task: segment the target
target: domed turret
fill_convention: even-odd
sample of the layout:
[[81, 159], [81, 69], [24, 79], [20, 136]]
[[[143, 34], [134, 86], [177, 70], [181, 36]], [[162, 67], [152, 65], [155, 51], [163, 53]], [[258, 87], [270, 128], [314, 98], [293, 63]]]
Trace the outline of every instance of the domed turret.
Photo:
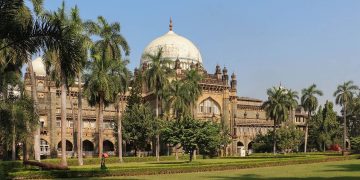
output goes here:
[[[163, 57], [171, 60], [175, 62], [178, 58], [180, 62], [181, 69], [189, 69], [192, 62], [202, 64], [202, 58], [200, 52], [196, 46], [189, 40], [175, 33], [173, 30], [172, 20], [170, 19], [169, 31], [164, 35], [153, 40], [144, 50], [143, 54], [149, 53], [152, 54], [156, 54], [161, 47], [163, 51]], [[142, 56], [141, 64], [150, 61]], [[171, 66], [174, 67], [174, 64]]]
[[36, 76], [46, 76], [46, 72], [44, 62], [43, 64], [43, 59], [41, 57], [37, 57], [36, 59], [32, 61], [32, 64], [34, 72]]

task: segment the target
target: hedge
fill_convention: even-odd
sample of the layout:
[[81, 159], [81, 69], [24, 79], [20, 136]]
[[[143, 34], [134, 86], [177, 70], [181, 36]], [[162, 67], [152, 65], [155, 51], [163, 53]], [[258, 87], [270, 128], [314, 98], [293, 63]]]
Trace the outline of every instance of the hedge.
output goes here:
[[9, 174], [9, 178], [18, 179], [40, 179], [63, 178], [90, 177], [117, 176], [124, 176], [147, 175], [161, 174], [180, 173], [200, 172], [207, 171], [215, 171], [228, 170], [261, 167], [279, 166], [297, 164], [316, 163], [320, 162], [335, 161], [358, 158], [358, 156], [339, 156], [337, 157], [321, 157], [309, 158], [277, 159], [272, 159], [261, 161], [253, 161], [225, 163], [214, 163], [210, 164], [188, 163], [180, 165], [170, 165], [159, 167], [160, 166], [146, 167], [113, 167], [106, 170], [100, 170], [100, 168], [73, 169], [65, 171], [30, 171], [14, 172]]
[[[126, 163], [127, 162], [147, 162], [156, 161], [156, 157], [154, 156], [149, 156], [147, 157], [123, 157], [123, 161]], [[100, 158], [83, 158], [83, 161], [84, 165], [100, 165]], [[106, 159], [106, 164], [120, 163], [118, 157], [111, 157]], [[71, 159], [67, 159], [68, 166], [76, 166], [78, 165], [78, 161], [77, 158], [69, 158]], [[45, 159], [41, 161], [43, 162], [57, 164], [61, 163], [61, 159], [59, 158], [56, 159]], [[170, 161], [175, 160], [175, 156], [161, 156], [160, 159], [160, 161]], [[182, 160], [186, 160], [189, 158], [186, 156], [179, 156], [179, 159]]]

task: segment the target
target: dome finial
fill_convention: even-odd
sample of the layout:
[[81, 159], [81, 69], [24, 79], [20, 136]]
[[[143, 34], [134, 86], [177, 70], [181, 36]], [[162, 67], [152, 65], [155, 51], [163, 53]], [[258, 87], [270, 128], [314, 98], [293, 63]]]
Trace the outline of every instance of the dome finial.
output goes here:
[[169, 30], [172, 31], [173, 27], [172, 20], [171, 16], [170, 19]]

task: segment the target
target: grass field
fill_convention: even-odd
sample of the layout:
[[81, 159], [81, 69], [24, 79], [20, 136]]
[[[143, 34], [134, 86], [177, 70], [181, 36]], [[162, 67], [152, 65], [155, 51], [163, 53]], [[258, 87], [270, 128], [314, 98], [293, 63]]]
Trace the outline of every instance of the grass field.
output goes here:
[[[273, 167], [257, 168], [236, 170], [218, 171], [209, 172], [189, 173], [178, 174], [156, 175], [141, 176], [123, 177], [112, 177], [100, 178], [103, 179], [138, 179], [144, 180], [167, 179], [176, 180], [181, 179], [192, 180], [194, 179], [199, 180], [203, 179], [224, 180], [233, 180], [237, 179], [246, 180], [265, 179], [276, 180], [295, 179], [310, 180], [326, 179], [349, 180], [360, 180], [360, 162], [359, 158], [354, 160], [350, 160], [330, 162], [316, 163], [310, 164], [292, 165]], [[98, 177], [96, 178], [89, 178], [92, 179], [99, 179]]]
[[[202, 174], [196, 172], [209, 172], [207, 173], [202, 173], [205, 175], [209, 174], [209, 177], [205, 177], [205, 179], [210, 178], [210, 174], [217, 175], [224, 174], [224, 178], [232, 173], [238, 173], [237, 169], [243, 169], [265, 167], [271, 167], [297, 164], [299, 167], [302, 166], [306, 167], [313, 163], [333, 161], [343, 161], [347, 159], [357, 159], [360, 156], [354, 155], [345, 157], [335, 153], [318, 154], [310, 153], [308, 154], [292, 154], [284, 155], [258, 154], [243, 158], [237, 157], [233, 157], [210, 159], [198, 159], [190, 164], [187, 160], [183, 159], [177, 161], [172, 157], [163, 157], [161, 162], [155, 162], [150, 159], [131, 159], [134, 161], [121, 164], [117, 163], [116, 159], [109, 159], [107, 166], [108, 170], [101, 170], [98, 158], [88, 159], [89, 164], [82, 166], [70, 165], [70, 170], [64, 171], [43, 171], [33, 167], [31, 168], [24, 168], [20, 162], [4, 162], [0, 167], [0, 175], [3, 174], [3, 177], [20, 179], [23, 178], [40, 179], [63, 178], [70, 178], [79, 177], [84, 178], [93, 177], [97, 179], [100, 177], [116, 177], [125, 176], [128, 178], [145, 178], [140, 175], [171, 174], [175, 175], [160, 175], [165, 179], [177, 177], [181, 179], [188, 176], [192, 179], [198, 179], [202, 177], [191, 178], [192, 174], [188, 173]], [[249, 175], [254, 173], [248, 173], [243, 175], [251, 178], [256, 176], [263, 177], [256, 174], [250, 177]], [[47, 161], [55, 163], [59, 160], [56, 159]], [[238, 174], [233, 174], [234, 176], [228, 176], [230, 179], [234, 178]], [[212, 173], [209, 171], [222, 171], [224, 172]], [[156, 176], [146, 176], [146, 178], [156, 178]], [[183, 175], [178, 175], [175, 173], [187, 173]], [[269, 170], [269, 173], [264, 174], [271, 174], [272, 170]], [[17, 167], [15, 164], [11, 165], [11, 163], [17, 163]], [[310, 164], [305, 166], [301, 164]], [[350, 162], [349, 160], [345, 162]]]

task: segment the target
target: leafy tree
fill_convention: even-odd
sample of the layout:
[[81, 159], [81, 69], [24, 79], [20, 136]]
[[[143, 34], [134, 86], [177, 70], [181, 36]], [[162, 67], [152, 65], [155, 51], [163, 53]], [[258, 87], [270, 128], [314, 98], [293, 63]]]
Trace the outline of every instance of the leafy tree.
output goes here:
[[291, 152], [295, 150], [299, 147], [303, 140], [303, 132], [295, 128], [297, 127], [293, 124], [288, 124], [287, 126], [283, 126], [277, 130], [276, 135], [276, 139], [278, 147], [285, 153], [287, 153]]
[[317, 149], [325, 151], [328, 146], [332, 144], [335, 144], [337, 140], [340, 136], [340, 126], [338, 121], [337, 120], [336, 112], [333, 109], [333, 103], [327, 101], [325, 104], [324, 108], [320, 107], [317, 113], [313, 116], [312, 117], [311, 122], [309, 122], [310, 131], [309, 132], [309, 136], [311, 140], [309, 144], [313, 146], [311, 147], [316, 147]]
[[357, 137], [353, 137], [351, 138], [351, 142], [352, 150], [357, 153], [360, 153], [360, 137], [359, 136]]
[[348, 82], [344, 82], [342, 85], [338, 85], [337, 90], [336, 90], [333, 95], [337, 98], [335, 100], [336, 104], [340, 104], [343, 108], [343, 149], [342, 147], [343, 153], [346, 151], [346, 147], [347, 131], [347, 123], [346, 119], [347, 113], [347, 109], [348, 103], [350, 103], [355, 93], [359, 88], [359, 87], [353, 84], [353, 81], [347, 81]]
[[318, 100], [316, 96], [321, 96], [323, 95], [322, 91], [317, 89], [315, 84], [314, 84], [309, 87], [302, 90], [301, 104], [304, 109], [304, 110], [308, 112], [308, 118], [306, 122], [305, 135], [304, 151], [306, 154], [307, 150], [308, 132], [309, 121], [311, 120], [312, 112], [314, 112], [318, 106]]
[[123, 117], [124, 134], [126, 134], [124, 137], [127, 142], [132, 142], [134, 146], [135, 154], [139, 151], [143, 151], [157, 132], [157, 129], [154, 128], [154, 126], [158, 126], [159, 121], [155, 117], [149, 105], [150, 104], [138, 104], [134, 103], [131, 107], [127, 108], [125, 113]]
[[16, 160], [16, 145], [20, 142], [24, 142], [27, 137], [28, 139], [28, 134], [33, 133], [37, 125], [37, 118], [38, 120], [37, 114], [34, 113], [34, 108], [32, 100], [28, 97], [22, 92], [19, 96], [15, 96], [10, 94], [5, 99], [1, 99], [0, 104], [0, 143], [4, 149], [3, 153], [8, 149], [12, 149], [12, 160]]
[[260, 153], [271, 152], [273, 147], [272, 148], [273, 140], [273, 132], [269, 132], [265, 134], [257, 134], [254, 140], [253, 147], [254, 151]]
[[190, 155], [190, 162], [192, 161], [194, 152], [199, 147], [200, 152], [204, 157], [208, 155], [212, 157], [216, 155], [222, 144], [221, 130], [220, 125], [212, 122], [206, 122], [194, 119], [186, 115], [182, 120], [178, 121], [173, 121], [167, 122], [165, 127], [162, 133], [165, 141], [173, 146], [180, 144], [181, 146], [175, 148], [183, 148], [184, 151]]
[[[168, 79], [171, 75], [173, 70], [169, 68], [170, 60], [163, 57], [163, 51], [161, 47], [155, 54], [150, 54], [148, 53], [144, 54], [144, 58], [148, 60], [150, 64], [148, 69], [146, 69], [145, 74], [145, 80], [147, 87], [147, 88], [152, 90], [155, 96], [155, 100], [156, 118], [159, 118], [159, 101], [162, 101], [163, 97], [165, 97], [165, 92], [167, 85], [168, 87], [169, 81]], [[159, 161], [160, 145], [160, 136], [159, 133], [156, 137], [156, 153], [157, 161]]]

